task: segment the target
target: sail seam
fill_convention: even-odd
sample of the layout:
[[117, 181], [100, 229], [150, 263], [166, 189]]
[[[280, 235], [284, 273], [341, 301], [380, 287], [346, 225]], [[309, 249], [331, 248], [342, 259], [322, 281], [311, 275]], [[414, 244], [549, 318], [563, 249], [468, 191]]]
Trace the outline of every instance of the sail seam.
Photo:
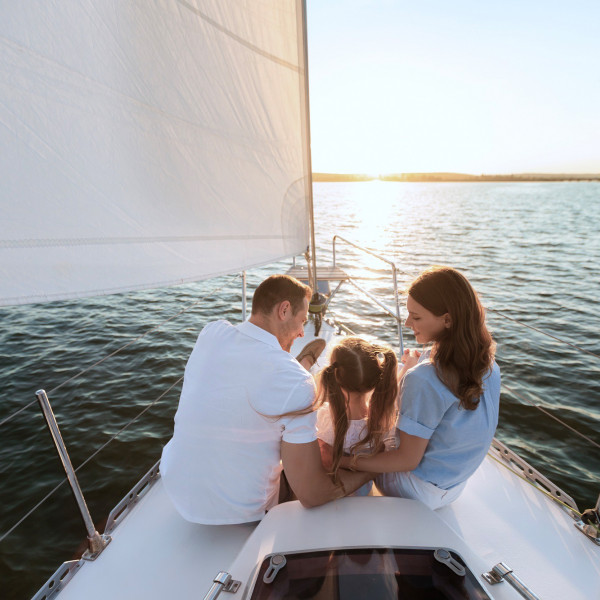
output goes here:
[[206, 22], [235, 41], [256, 53], [276, 63], [299, 73], [304, 71], [298, 66], [272, 54], [249, 42], [226, 28], [195, 7], [184, 0], [176, 0], [179, 4], [194, 13]]
[[100, 245], [123, 244], [139, 244], [185, 242], [195, 242], [200, 241], [204, 242], [230, 240], [284, 240], [290, 236], [280, 235], [225, 235], [203, 236], [168, 236], [150, 237], [88, 238], [40, 239], [8, 240], [0, 241], [0, 248], [26, 248], [60, 246], [85, 246]]

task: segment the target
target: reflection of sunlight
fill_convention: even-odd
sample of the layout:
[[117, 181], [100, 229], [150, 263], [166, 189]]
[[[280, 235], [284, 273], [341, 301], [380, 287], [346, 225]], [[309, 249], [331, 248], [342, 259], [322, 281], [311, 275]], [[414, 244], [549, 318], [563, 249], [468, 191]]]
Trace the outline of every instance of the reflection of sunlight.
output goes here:
[[[355, 211], [355, 216], [358, 226], [353, 233], [356, 243], [372, 248], [384, 248], [394, 240], [394, 232], [390, 230], [390, 225], [398, 211], [398, 206], [396, 193], [398, 189], [385, 182], [374, 181], [369, 183], [354, 185], [347, 197], [348, 208]], [[380, 261], [366, 254], [363, 265], [368, 268], [382, 267]]]

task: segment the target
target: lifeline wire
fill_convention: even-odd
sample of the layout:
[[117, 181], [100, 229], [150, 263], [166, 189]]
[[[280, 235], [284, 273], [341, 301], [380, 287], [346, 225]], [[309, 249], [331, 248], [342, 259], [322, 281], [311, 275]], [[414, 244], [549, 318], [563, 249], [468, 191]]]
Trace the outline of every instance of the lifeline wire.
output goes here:
[[493, 312], [522, 326], [526, 327], [560, 342], [570, 346], [582, 352], [600, 359], [600, 355], [588, 350], [584, 349], [577, 345], [557, 337], [540, 329], [517, 320], [495, 309], [490, 308], [486, 308], [487, 311]]
[[[75, 474], [80, 470], [133, 423], [159, 401], [172, 389], [183, 380], [182, 376], [157, 398], [149, 404], [106, 442], [100, 447], [74, 470]], [[6, 532], [0, 538], [0, 543], [9, 535], [38, 508], [58, 490], [61, 486], [67, 482], [66, 476], [40, 501], [31, 509], [15, 524]]]
[[[184, 309], [160, 323], [136, 338], [130, 341], [113, 352], [105, 356], [100, 360], [79, 372], [47, 392], [49, 396], [68, 383], [86, 373], [110, 358], [116, 355], [126, 348], [158, 329], [168, 322], [174, 319], [192, 308], [202, 302], [222, 289], [225, 284], [213, 290], [202, 298], [192, 303]], [[11, 420], [19, 414], [33, 405], [37, 403], [37, 399], [32, 401], [5, 418], [0, 423], [0, 427]], [[239, 275], [234, 276], [239, 278]]]
[[600, 444], [596, 442], [587, 436], [563, 421], [557, 417], [553, 415], [546, 409], [542, 406], [527, 399], [511, 388], [504, 383], [502, 383], [502, 386], [515, 396], [520, 399], [524, 402], [536, 408], [559, 423], [584, 439], [591, 444], [600, 449]]

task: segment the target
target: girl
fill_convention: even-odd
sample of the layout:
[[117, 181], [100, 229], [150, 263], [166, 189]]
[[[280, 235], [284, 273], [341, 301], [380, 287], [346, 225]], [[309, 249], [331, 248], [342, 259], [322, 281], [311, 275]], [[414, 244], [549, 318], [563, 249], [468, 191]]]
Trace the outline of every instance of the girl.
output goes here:
[[[330, 365], [321, 371], [317, 378], [316, 406], [320, 407], [317, 414], [318, 438], [332, 447], [332, 471], [336, 484], [338, 480], [337, 473], [344, 453], [372, 455], [393, 445], [394, 437], [394, 426], [397, 416], [397, 357], [391, 349], [371, 344], [357, 337], [346, 337], [333, 348]], [[371, 481], [357, 491], [354, 495], [368, 495], [373, 485]]]
[[377, 487], [386, 495], [418, 499], [433, 509], [446, 505], [458, 497], [469, 478], [484, 459], [497, 426], [500, 391], [500, 372], [494, 360], [495, 345], [486, 327], [484, 311], [475, 292], [465, 277], [450, 267], [433, 267], [422, 273], [409, 287], [407, 301], [408, 317], [405, 324], [413, 329], [417, 342], [423, 344], [433, 343], [431, 349], [423, 354], [404, 352], [401, 389], [401, 408], [397, 425], [400, 443], [399, 448], [376, 456], [341, 459], [340, 466], [382, 474], [377, 479]]

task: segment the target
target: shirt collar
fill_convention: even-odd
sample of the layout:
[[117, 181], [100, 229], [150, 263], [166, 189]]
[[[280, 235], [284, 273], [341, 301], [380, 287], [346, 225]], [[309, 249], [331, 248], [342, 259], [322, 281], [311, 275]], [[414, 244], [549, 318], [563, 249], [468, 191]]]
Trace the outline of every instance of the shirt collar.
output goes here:
[[240, 331], [240, 332], [252, 338], [265, 343], [278, 349], [282, 350], [281, 346], [278, 340], [274, 335], [262, 328], [255, 325], [249, 321], [245, 321], [235, 327]]

